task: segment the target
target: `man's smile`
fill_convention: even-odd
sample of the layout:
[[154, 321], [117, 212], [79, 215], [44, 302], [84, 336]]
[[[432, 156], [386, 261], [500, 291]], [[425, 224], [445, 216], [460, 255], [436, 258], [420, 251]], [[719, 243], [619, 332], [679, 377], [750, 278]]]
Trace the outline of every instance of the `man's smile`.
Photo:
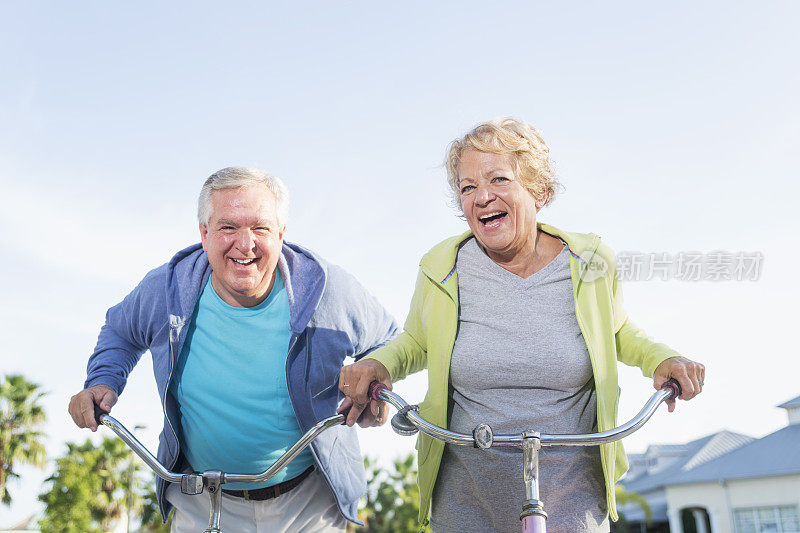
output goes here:
[[231, 258], [231, 260], [237, 264], [242, 265], [249, 265], [255, 262], [258, 258], [243, 259]]

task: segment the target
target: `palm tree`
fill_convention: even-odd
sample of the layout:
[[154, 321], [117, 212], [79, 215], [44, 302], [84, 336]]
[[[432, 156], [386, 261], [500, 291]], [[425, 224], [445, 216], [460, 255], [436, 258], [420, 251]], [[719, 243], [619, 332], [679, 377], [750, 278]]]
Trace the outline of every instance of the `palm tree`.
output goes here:
[[95, 466], [93, 470], [100, 479], [100, 491], [95, 494], [95, 509], [94, 516], [104, 531], [109, 531], [113, 522], [121, 518], [126, 509], [126, 500], [125, 495], [127, 487], [131, 486], [130, 476], [136, 473], [129, 470], [128, 465], [131, 459], [132, 452], [122, 440], [115, 438], [104, 438], [95, 455], [96, 459]]
[[[136, 475], [139, 468], [129, 469], [131, 452], [121, 439], [107, 437], [97, 446], [89, 438], [82, 444], [67, 442], [67, 453], [56, 461], [56, 472], [45, 481], [51, 486], [38, 497], [45, 504], [44, 516], [39, 523], [43, 533], [98, 533], [111, 530], [114, 524], [122, 518], [126, 508], [126, 494], [131, 474]], [[133, 499], [134, 506], [138, 508], [138, 496]]]
[[154, 483], [150, 483], [147, 487], [142, 497], [142, 502], [140, 514], [141, 526], [141, 530], [152, 533], [169, 533], [171, 525], [171, 516], [166, 524], [162, 524], [161, 516], [158, 504], [156, 492]]
[[42, 442], [44, 434], [36, 428], [44, 422], [46, 417], [42, 406], [38, 403], [44, 392], [37, 392], [39, 385], [27, 381], [22, 375], [6, 375], [0, 385], [0, 500], [3, 504], [10, 505], [12, 498], [7, 486], [7, 480], [19, 476], [14, 469], [16, 465], [27, 464], [43, 467], [45, 463], [45, 448]]
[[[367, 524], [364, 530], [373, 533], [415, 533], [419, 530], [417, 523], [419, 508], [419, 492], [416, 482], [417, 472], [413, 453], [405, 457], [396, 459], [393, 464], [393, 471], [385, 470], [373, 459], [366, 457], [364, 461], [367, 474], [367, 488], [365, 505], [359, 510], [359, 517]], [[361, 531], [361, 528], [348, 526], [348, 531]]]

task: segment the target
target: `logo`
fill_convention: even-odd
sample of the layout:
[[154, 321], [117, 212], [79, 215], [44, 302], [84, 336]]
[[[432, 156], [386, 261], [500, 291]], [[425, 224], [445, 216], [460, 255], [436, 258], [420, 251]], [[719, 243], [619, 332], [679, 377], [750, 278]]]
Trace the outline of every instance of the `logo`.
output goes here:
[[593, 254], [590, 261], [578, 260], [579, 276], [582, 281], [590, 283], [598, 279], [603, 278], [607, 274], [609, 267], [608, 263], [598, 254]]

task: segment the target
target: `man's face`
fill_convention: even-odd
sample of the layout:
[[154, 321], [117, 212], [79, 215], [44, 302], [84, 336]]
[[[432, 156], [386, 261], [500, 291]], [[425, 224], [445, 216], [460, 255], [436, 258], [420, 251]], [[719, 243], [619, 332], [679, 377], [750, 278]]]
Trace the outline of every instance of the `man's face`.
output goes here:
[[274, 273], [281, 249], [285, 227], [278, 226], [276, 198], [266, 186], [255, 184], [242, 188], [217, 190], [212, 193], [212, 212], [208, 226], [199, 224], [203, 248], [206, 252], [212, 269], [211, 282], [218, 295], [227, 303], [236, 307], [250, 307], [260, 304], [270, 293], [274, 280]]

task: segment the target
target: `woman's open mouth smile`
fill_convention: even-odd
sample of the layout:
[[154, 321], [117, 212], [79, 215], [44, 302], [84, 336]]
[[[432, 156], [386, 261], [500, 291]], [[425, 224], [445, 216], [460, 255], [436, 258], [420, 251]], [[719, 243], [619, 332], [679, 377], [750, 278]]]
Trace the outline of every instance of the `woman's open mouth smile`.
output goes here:
[[502, 211], [495, 211], [478, 217], [479, 222], [486, 228], [492, 228], [496, 227], [500, 225], [507, 215], [507, 213]]

